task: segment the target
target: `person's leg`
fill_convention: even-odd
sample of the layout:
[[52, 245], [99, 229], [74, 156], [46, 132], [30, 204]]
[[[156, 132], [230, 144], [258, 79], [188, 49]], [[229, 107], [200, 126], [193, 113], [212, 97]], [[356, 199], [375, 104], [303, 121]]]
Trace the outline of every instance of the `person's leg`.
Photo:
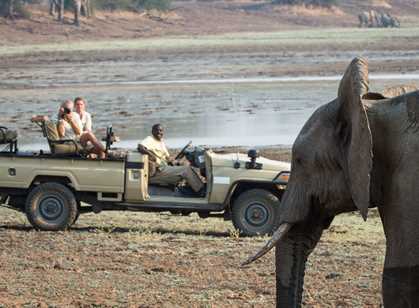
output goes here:
[[183, 179], [185, 179], [188, 184], [195, 192], [199, 192], [203, 187], [203, 183], [199, 177], [195, 173], [190, 166], [165, 166], [162, 170], [158, 171], [149, 181], [150, 184], [168, 184], [175, 185]]
[[164, 184], [175, 185], [183, 179], [182, 175], [184, 171], [184, 167], [182, 166], [166, 166], [162, 169], [157, 171], [155, 175], [149, 179], [149, 183], [152, 184]]
[[203, 188], [204, 184], [201, 178], [195, 172], [191, 166], [184, 166], [184, 171], [182, 175], [185, 179], [190, 187], [196, 192], [198, 192]]
[[80, 143], [84, 146], [82, 147], [86, 147], [89, 141], [93, 146], [93, 149], [90, 151], [93, 153], [98, 155], [100, 159], [101, 158], [105, 158], [105, 150], [106, 150], [102, 143], [98, 141], [94, 134], [90, 132], [85, 132], [81, 135], [80, 139]]

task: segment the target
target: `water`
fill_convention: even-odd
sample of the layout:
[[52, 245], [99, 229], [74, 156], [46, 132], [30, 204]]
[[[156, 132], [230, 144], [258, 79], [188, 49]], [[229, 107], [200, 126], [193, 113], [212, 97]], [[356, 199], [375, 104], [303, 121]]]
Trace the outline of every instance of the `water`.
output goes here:
[[[282, 52], [248, 51], [240, 53], [184, 53], [145, 55], [132, 58], [116, 58], [112, 61], [101, 61], [84, 57], [42, 62], [24, 62], [13, 65], [1, 64], [0, 77], [0, 124], [19, 130], [21, 149], [47, 147], [38, 127], [29, 121], [33, 114], [46, 114], [54, 118], [61, 101], [81, 96], [88, 100], [88, 109], [93, 115], [96, 136], [103, 136], [107, 125], [112, 124], [116, 133], [123, 140], [118, 146], [134, 148], [138, 142], [149, 134], [153, 124], [160, 123], [165, 127], [167, 143], [171, 147], [181, 147], [190, 140], [197, 144], [204, 144], [212, 146], [241, 146], [291, 145], [302, 126], [315, 109], [335, 98], [341, 76], [335, 73], [341, 71], [333, 63], [348, 64], [354, 56], [361, 55], [366, 56], [374, 67], [385, 61], [403, 61], [416, 58], [419, 54], [418, 50], [404, 51], [326, 51], [318, 52], [310, 50], [306, 52]], [[411, 83], [419, 84], [418, 67], [405, 65], [410, 69], [409, 74], [370, 74], [371, 91], [380, 91], [386, 86]], [[310, 75], [311, 71], [318, 72], [329, 71], [326, 75]]]
[[[224, 78], [202, 79], [161, 80], [154, 80], [140, 81], [136, 80], [126, 81], [76, 81], [63, 81], [57, 80], [51, 83], [45, 84], [41, 82], [31, 82], [29, 86], [36, 88], [46, 88], [67, 86], [80, 86], [84, 87], [93, 86], [98, 86], [102, 87], [111, 86], [155, 86], [178, 85], [200, 85], [223, 84], [248, 84], [271, 83], [291, 83], [295, 82], [330, 81], [340, 81], [343, 75], [333, 75], [331, 76], [295, 76], [273, 77], [245, 78]], [[370, 80], [375, 80], [380, 81], [389, 80], [408, 81], [419, 80], [419, 74], [415, 73], [402, 74], [396, 73], [394, 74], [371, 74], [369, 77]], [[23, 85], [28, 85], [28, 83], [24, 83]]]
[[[190, 84], [180, 83], [128, 84], [116, 84], [93, 87], [86, 86], [13, 91], [5, 91], [0, 98], [0, 105], [2, 109], [1, 122], [18, 128], [21, 136], [21, 149], [35, 149], [47, 146], [36, 126], [28, 122], [32, 114], [47, 113], [54, 116], [55, 112], [52, 108], [58, 105], [62, 98], [80, 95], [87, 98], [89, 111], [94, 115], [96, 134], [100, 135], [104, 133], [104, 127], [112, 123], [116, 132], [123, 141], [117, 146], [132, 148], [143, 138], [148, 135], [153, 124], [162, 123], [165, 128], [167, 144], [171, 147], [181, 147], [190, 140], [197, 144], [203, 144], [213, 146], [241, 146], [291, 145], [304, 123], [317, 107], [335, 98], [340, 76], [327, 77], [319, 76], [315, 78], [290, 78], [278, 80], [254, 80], [242, 82], [236, 80], [220, 83], [197, 82]], [[381, 75], [371, 76], [374, 91], [382, 89], [386, 86], [414, 82], [419, 80], [419, 75]]]

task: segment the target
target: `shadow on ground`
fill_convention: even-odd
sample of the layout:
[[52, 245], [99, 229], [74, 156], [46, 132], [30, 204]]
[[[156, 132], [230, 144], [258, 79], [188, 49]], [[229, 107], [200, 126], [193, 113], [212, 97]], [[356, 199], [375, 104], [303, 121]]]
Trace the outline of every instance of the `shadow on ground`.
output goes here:
[[[223, 237], [230, 237], [230, 232], [206, 231], [202, 232], [197, 230], [172, 230], [165, 228], [155, 228], [117, 227], [94, 227], [96, 226], [79, 227], [75, 226], [70, 228], [67, 232], [78, 232], [82, 233], [87, 232], [93, 233], [98, 232], [114, 233], [117, 234], [122, 233], [137, 232], [141, 233], [143, 232], [147, 232], [162, 234], [180, 234], [192, 236], [200, 236]], [[36, 229], [30, 226], [18, 225], [0, 225], [0, 230], [7, 230], [24, 231], [28, 232], [32, 231], [36, 231]]]

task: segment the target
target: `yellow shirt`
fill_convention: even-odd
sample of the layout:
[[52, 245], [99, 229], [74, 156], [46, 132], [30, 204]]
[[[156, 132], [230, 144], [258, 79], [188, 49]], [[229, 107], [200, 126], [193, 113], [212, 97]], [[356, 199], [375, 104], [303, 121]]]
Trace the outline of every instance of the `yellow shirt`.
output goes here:
[[154, 154], [155, 154], [156, 158], [156, 162], [158, 165], [165, 164], [166, 164], [168, 159], [169, 159], [170, 155], [167, 149], [163, 140], [160, 140], [160, 141], [156, 139], [152, 136], [148, 136], [143, 140], [139, 143], [145, 147]]

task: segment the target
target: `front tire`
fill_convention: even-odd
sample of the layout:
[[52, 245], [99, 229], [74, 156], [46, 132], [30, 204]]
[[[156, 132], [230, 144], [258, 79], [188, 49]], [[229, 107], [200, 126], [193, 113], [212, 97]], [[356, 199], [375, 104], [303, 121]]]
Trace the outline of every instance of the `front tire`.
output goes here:
[[67, 229], [72, 225], [76, 218], [78, 213], [77, 201], [74, 195], [70, 189], [63, 185], [58, 183], [43, 183], [31, 190], [27, 198], [25, 206], [25, 211], [28, 219], [32, 226], [39, 230], [54, 231]]
[[275, 223], [277, 221], [278, 217], [279, 198], [271, 192], [263, 189], [251, 189], [239, 195], [239, 197], [234, 201], [232, 211], [232, 219], [234, 227], [239, 230], [240, 234], [250, 236], [270, 234], [274, 231]]

